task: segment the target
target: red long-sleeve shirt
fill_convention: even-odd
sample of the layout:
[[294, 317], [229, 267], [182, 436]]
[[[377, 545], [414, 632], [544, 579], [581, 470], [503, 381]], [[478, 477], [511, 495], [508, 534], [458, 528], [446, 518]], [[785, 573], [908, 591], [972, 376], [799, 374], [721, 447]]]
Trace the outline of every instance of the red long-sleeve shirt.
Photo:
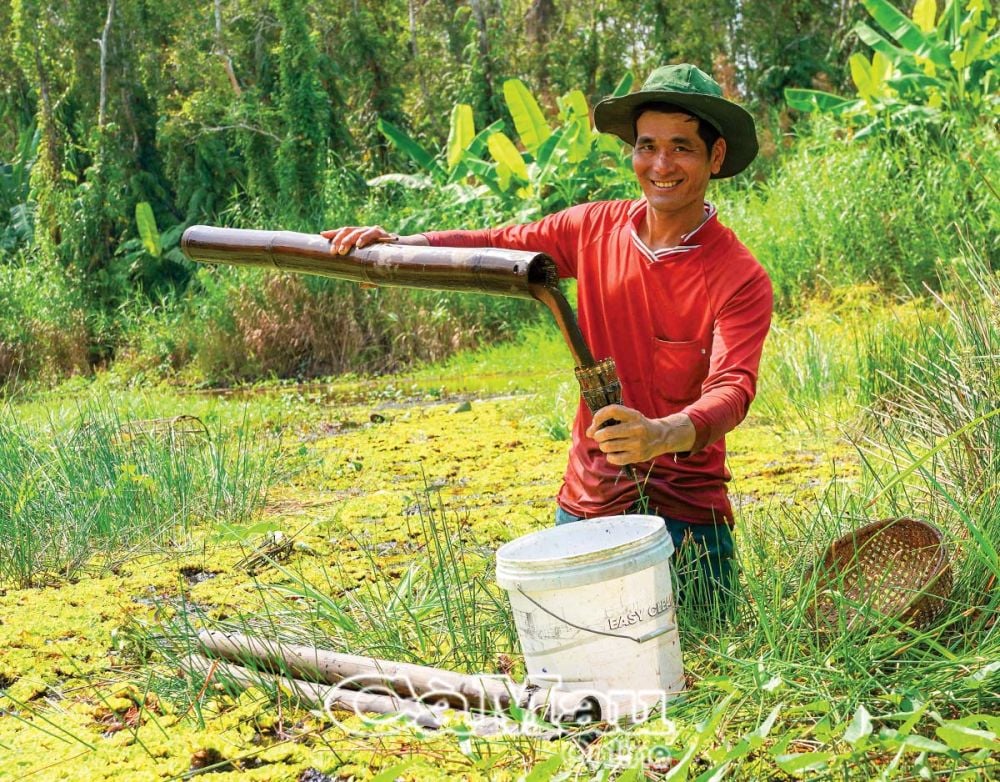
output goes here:
[[654, 419], [683, 411], [694, 424], [697, 438], [690, 454], [667, 454], [636, 466], [642, 489], [617, 466], [609, 464], [596, 442], [584, 435], [592, 416], [582, 399], [574, 423], [570, 458], [557, 501], [566, 510], [578, 516], [610, 515], [628, 511], [644, 493], [650, 511], [689, 522], [733, 521], [725, 484], [731, 477], [725, 465], [725, 434], [744, 418], [755, 394], [758, 365], [772, 315], [772, 290], [768, 275], [734, 233], [718, 221], [714, 208], [706, 203], [706, 221], [673, 248], [651, 251], [639, 238], [638, 229], [647, 207], [644, 200], [586, 203], [546, 217], [534, 223], [495, 229], [425, 233], [432, 246], [488, 246], [548, 253], [553, 258], [561, 276], [578, 280], [578, 317], [580, 329], [595, 358], [613, 357], [623, 386], [623, 403]]

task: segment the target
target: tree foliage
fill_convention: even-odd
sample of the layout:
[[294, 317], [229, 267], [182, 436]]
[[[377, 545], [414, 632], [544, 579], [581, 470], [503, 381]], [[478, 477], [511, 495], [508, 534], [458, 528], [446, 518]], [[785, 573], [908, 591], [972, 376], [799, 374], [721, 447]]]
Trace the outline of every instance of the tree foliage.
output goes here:
[[[855, 25], [866, 16], [862, 5], [843, 0], [690, 0], [682, 5], [659, 0], [295, 0], [59, 0], [0, 0], [0, 265], [41, 258], [50, 276], [60, 270], [80, 296], [95, 362], [110, 358], [120, 341], [122, 307], [175, 300], [202, 283], [176, 247], [183, 228], [196, 222], [309, 230], [353, 219], [375, 197], [392, 206], [399, 188], [370, 189], [366, 181], [447, 188], [434, 199], [483, 197], [484, 205], [455, 199], [455, 208], [513, 217], [539, 214], [607, 190], [609, 147], [590, 131], [588, 110], [632, 73], [639, 80], [663, 61], [689, 61], [714, 74], [730, 96], [741, 100], [763, 117], [783, 110], [783, 88], [815, 89], [820, 103], [860, 78], [869, 80], [861, 99], [886, 107], [888, 98], [905, 102], [936, 79], [970, 92], [996, 90], [987, 68], [953, 59], [964, 54], [983, 63], [995, 55], [996, 31], [984, 26], [984, 50], [966, 32], [968, 15], [990, 3], [918, 1], [919, 19], [885, 0], [865, 0], [912, 19], [928, 42], [936, 36], [952, 47], [947, 62], [938, 62], [938, 43], [909, 47], [912, 32], [901, 39]], [[399, 222], [416, 219], [411, 204], [401, 201]], [[953, 94], [938, 89], [944, 109]], [[894, 56], [897, 49], [910, 51], [906, 63]], [[955, 39], [977, 51], [954, 50]]]

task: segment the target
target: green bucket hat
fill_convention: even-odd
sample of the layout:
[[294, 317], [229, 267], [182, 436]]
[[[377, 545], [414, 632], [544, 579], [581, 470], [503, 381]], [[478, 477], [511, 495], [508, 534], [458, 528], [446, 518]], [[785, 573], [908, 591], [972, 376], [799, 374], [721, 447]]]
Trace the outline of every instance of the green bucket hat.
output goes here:
[[601, 101], [595, 107], [594, 120], [597, 130], [616, 135], [630, 145], [636, 143], [632, 118], [635, 107], [652, 102], [664, 102], [677, 105], [712, 125], [726, 141], [727, 151], [721, 170], [712, 178], [725, 178], [733, 176], [743, 170], [757, 156], [758, 146], [753, 117], [742, 107], [724, 98], [719, 84], [698, 68], [689, 64], [661, 66], [652, 72], [640, 90], [625, 96], [609, 98]]

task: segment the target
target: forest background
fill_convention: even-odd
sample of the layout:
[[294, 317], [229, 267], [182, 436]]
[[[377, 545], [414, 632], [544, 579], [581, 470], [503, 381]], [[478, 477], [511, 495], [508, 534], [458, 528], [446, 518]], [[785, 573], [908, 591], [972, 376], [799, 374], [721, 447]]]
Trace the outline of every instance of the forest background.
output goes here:
[[[757, 117], [763, 152], [748, 174], [716, 186], [710, 197], [769, 269], [785, 310], [838, 284], [874, 280], [891, 293], [935, 283], [935, 262], [957, 256], [969, 240], [989, 259], [996, 258], [995, 119], [996, 24], [989, 3], [691, 0], [687, 2], [596, 0], [388, 0], [226, 0], [155, 3], [138, 0], [0, 0], [0, 382], [49, 381], [119, 363], [137, 377], [176, 377], [187, 383], [219, 385], [268, 377], [300, 379], [349, 371], [384, 371], [443, 355], [538, 317], [540, 308], [511, 300], [395, 290], [362, 291], [349, 283], [195, 267], [178, 250], [182, 229], [195, 223], [314, 232], [333, 225], [378, 222], [396, 230], [481, 226], [537, 217], [579, 200], [636, 195], [625, 147], [590, 131], [588, 114], [596, 100], [641, 81], [655, 65], [688, 60], [709, 72]], [[947, 43], [965, 59], [927, 57], [926, 41], [882, 37], [896, 13], [929, 40]], [[561, 137], [544, 149], [524, 131], [533, 122], [538, 133]], [[786, 102], [789, 87], [838, 93], [846, 99], [805, 92]], [[823, 122], [801, 110], [812, 105], [837, 117]]]

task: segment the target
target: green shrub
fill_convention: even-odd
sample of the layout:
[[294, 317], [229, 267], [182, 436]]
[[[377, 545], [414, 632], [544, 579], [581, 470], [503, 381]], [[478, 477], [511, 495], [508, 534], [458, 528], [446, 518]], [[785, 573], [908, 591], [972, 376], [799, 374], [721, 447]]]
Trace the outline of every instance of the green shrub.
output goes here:
[[278, 274], [246, 269], [205, 268], [198, 274], [198, 289], [144, 318], [134, 339], [130, 362], [146, 370], [175, 371], [190, 363], [198, 380], [213, 385], [252, 381], [266, 377], [304, 379], [350, 372], [377, 373], [401, 369], [422, 361], [437, 361], [459, 349], [472, 348], [543, 314], [541, 305], [510, 298], [389, 288], [365, 289], [351, 283], [316, 277]]
[[88, 351], [89, 339], [85, 313], [79, 289], [71, 278], [53, 262], [43, 260], [35, 255], [21, 255], [6, 263], [0, 263], [0, 336], [0, 387], [25, 379], [55, 380], [60, 377], [89, 371]]

